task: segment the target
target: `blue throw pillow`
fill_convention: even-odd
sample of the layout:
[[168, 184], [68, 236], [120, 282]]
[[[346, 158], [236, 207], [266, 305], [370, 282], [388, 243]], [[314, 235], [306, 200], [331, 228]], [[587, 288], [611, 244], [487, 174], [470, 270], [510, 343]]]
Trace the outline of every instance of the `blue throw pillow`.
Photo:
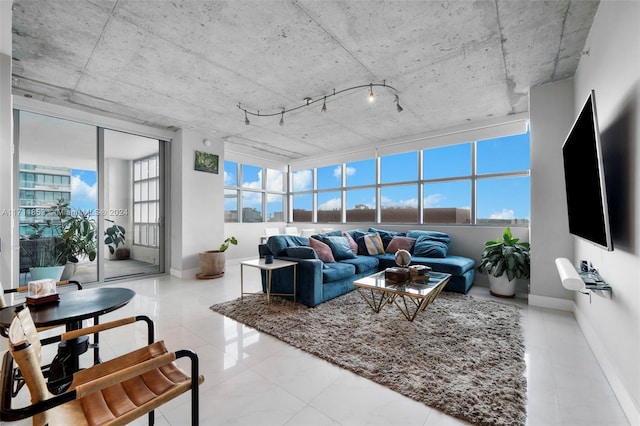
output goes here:
[[417, 239], [420, 237], [428, 237], [428, 239], [442, 242], [448, 245], [450, 243], [451, 239], [449, 235], [443, 232], [436, 231], [420, 230], [411, 230], [407, 232], [407, 237], [415, 238]]
[[447, 254], [448, 244], [441, 241], [433, 240], [426, 236], [422, 236], [417, 239], [413, 248], [413, 256], [420, 257], [445, 258]]
[[269, 237], [269, 238], [266, 244], [275, 256], [286, 256], [286, 247], [297, 246], [309, 246], [309, 238], [305, 237], [289, 235], [278, 235]]
[[351, 247], [348, 241], [345, 237], [341, 236], [327, 236], [322, 239], [330, 247], [334, 257], [336, 261], [356, 258], [356, 256], [351, 249]]
[[294, 246], [286, 248], [286, 253], [288, 257], [303, 259], [318, 259], [316, 251], [312, 248], [308, 246]]

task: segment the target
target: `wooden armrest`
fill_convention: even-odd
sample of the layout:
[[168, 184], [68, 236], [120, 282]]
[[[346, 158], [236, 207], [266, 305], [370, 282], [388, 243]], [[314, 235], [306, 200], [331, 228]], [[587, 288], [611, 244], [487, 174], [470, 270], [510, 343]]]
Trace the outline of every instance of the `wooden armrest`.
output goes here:
[[[57, 287], [69, 285], [74, 285], [76, 286], [78, 290], [82, 290], [82, 286], [79, 281], [73, 280], [67, 280], [63, 281], [60, 281], [56, 283]], [[4, 294], [15, 293], [23, 293], [28, 291], [28, 286], [23, 286], [15, 288], [9, 289], [4, 290]]]
[[155, 357], [135, 365], [128, 367], [107, 375], [77, 386], [74, 389], [77, 395], [77, 398], [81, 398], [89, 394], [141, 375], [145, 373], [171, 363], [177, 358], [172, 351], [163, 355]]
[[129, 317], [104, 323], [86, 327], [80, 329], [62, 333], [60, 337], [62, 341], [66, 341], [80, 337], [85, 335], [97, 333], [139, 321], [146, 321], [148, 328], [148, 341], [150, 345], [155, 340], [154, 335], [153, 321], [149, 317], [142, 315], [139, 316]]

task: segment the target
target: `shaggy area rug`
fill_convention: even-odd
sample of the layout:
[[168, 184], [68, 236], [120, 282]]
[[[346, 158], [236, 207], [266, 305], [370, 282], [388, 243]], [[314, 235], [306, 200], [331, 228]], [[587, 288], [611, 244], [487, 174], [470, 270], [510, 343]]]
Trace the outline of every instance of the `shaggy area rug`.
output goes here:
[[276, 297], [267, 306], [265, 296], [255, 295], [211, 306], [212, 310], [277, 338], [283, 341], [448, 414], [479, 425], [524, 425], [526, 420], [526, 386], [523, 335], [518, 307], [455, 293], [444, 292], [412, 322], [407, 321], [397, 307], [388, 304], [377, 315], [357, 293], [354, 291], [312, 308]]

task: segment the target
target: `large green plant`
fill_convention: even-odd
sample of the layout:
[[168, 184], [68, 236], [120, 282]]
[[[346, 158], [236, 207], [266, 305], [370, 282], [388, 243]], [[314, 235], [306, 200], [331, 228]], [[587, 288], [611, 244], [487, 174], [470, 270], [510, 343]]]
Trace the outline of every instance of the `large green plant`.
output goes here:
[[67, 201], [60, 199], [55, 206], [51, 207], [51, 211], [58, 217], [59, 221], [57, 232], [60, 238], [57, 239], [57, 249], [62, 253], [68, 262], [77, 263], [80, 256], [85, 256], [91, 261], [95, 260], [97, 255], [96, 236], [96, 224], [86, 211], [78, 211], [72, 214]]
[[530, 244], [526, 242], [520, 242], [518, 238], [514, 238], [509, 227], [506, 227], [501, 238], [485, 242], [485, 248], [481, 256], [480, 265], [476, 268], [480, 272], [486, 272], [491, 274], [496, 277], [499, 277], [506, 273], [509, 280], [516, 278], [530, 278]]

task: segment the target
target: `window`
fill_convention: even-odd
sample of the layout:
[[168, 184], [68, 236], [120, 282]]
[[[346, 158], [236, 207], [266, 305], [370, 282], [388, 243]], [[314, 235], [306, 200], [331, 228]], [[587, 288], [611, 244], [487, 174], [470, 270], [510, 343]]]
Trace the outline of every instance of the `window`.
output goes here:
[[159, 234], [160, 230], [158, 225], [160, 196], [158, 189], [159, 185], [159, 158], [158, 155], [133, 161], [133, 197], [134, 223], [133, 244], [142, 246], [155, 247], [159, 247]]
[[400, 223], [469, 224], [528, 224], [530, 215], [530, 136], [528, 132], [522, 134], [384, 156], [379, 158], [295, 171], [292, 176], [291, 202], [294, 222]]
[[284, 206], [285, 196], [285, 175], [281, 170], [267, 169], [247, 164], [241, 164], [231, 161], [224, 161], [224, 202], [225, 222], [241, 222], [245, 223], [285, 221], [285, 210]]

